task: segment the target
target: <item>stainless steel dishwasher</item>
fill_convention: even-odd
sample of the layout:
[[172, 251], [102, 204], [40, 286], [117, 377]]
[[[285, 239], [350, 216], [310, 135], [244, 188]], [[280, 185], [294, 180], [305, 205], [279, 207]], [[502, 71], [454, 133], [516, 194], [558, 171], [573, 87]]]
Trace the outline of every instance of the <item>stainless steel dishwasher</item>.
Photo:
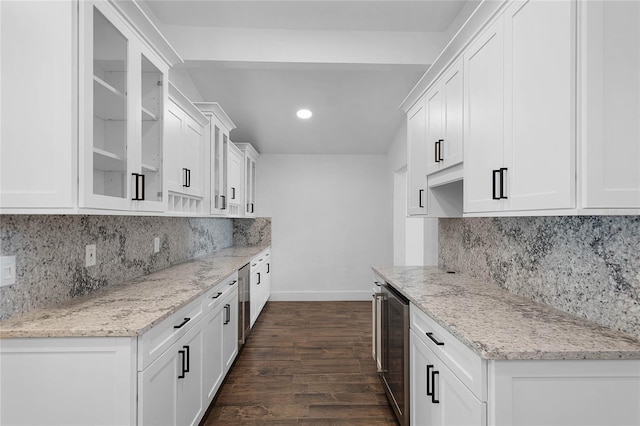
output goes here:
[[251, 315], [250, 308], [250, 272], [249, 263], [248, 263], [238, 270], [238, 299], [239, 303], [238, 316], [239, 314], [238, 323], [238, 331], [239, 349], [243, 347], [249, 334], [251, 329], [250, 324]]

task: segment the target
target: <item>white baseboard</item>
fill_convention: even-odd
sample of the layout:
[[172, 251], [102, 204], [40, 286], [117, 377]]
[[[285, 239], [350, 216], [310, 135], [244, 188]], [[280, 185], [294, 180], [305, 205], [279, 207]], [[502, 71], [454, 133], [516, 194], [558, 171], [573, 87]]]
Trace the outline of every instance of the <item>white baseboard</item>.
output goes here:
[[372, 296], [371, 291], [329, 292], [285, 292], [271, 292], [269, 300], [272, 301], [370, 301]]

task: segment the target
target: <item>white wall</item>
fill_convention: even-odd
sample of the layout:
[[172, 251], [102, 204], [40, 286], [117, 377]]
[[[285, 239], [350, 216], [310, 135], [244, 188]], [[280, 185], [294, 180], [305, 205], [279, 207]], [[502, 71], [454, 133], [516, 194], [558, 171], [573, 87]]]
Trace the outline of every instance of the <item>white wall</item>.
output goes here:
[[257, 186], [256, 215], [272, 217], [272, 250], [273, 268], [271, 300], [369, 300], [371, 296], [372, 265], [390, 265], [392, 261], [392, 193], [391, 184], [387, 177], [387, 157], [380, 155], [261, 155], [257, 165]]

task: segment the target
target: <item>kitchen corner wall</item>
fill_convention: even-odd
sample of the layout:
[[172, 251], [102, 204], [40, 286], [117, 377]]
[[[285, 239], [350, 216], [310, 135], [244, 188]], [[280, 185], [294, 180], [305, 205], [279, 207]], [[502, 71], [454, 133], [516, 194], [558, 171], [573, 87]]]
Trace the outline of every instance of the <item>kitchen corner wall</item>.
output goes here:
[[[108, 286], [120, 284], [126, 281], [235, 244], [241, 245], [256, 244], [270, 240], [270, 218], [254, 219], [237, 219], [242, 224], [234, 225], [236, 219], [216, 218], [58, 215], [1, 215], [0, 220], [1, 256], [16, 256], [16, 284], [0, 288], [0, 320], [38, 308], [54, 305]], [[89, 244], [96, 244], [97, 265], [85, 268], [85, 247]], [[160, 237], [160, 252], [154, 253], [154, 237]]]
[[580, 217], [532, 217], [439, 219], [439, 266], [492, 282], [515, 293], [604, 325], [640, 337], [640, 216], [612, 216]]

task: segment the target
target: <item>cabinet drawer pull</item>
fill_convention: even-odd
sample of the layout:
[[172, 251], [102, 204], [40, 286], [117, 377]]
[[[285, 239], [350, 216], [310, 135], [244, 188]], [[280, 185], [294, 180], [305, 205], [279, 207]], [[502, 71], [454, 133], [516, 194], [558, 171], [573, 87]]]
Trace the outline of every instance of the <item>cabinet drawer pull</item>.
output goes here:
[[254, 203], [251, 203], [251, 213], [254, 213]]
[[179, 329], [181, 328], [190, 321], [191, 318], [185, 317], [182, 323], [178, 325], [174, 326], [174, 329]]
[[259, 285], [261, 282], [261, 273], [259, 272], [257, 273], [258, 279], [258, 281], [256, 285]]
[[226, 197], [225, 195], [221, 195], [222, 203], [221, 210], [225, 210], [227, 208], [226, 201]]
[[440, 346], [445, 344], [444, 342], [440, 342], [433, 337], [433, 333], [431, 332], [426, 332], [426, 336], [431, 340], [437, 345]]
[[234, 282], [229, 283], [229, 286], [232, 286], [237, 283], [237, 280], [232, 281]]
[[379, 287], [382, 285], [380, 282], [376, 281], [374, 281], [374, 284]]
[[236, 196], [236, 191], [235, 187], [230, 188], [232, 189], [232, 194], [231, 199], [235, 200]]
[[430, 383], [431, 369], [435, 368], [434, 367], [434, 365], [427, 365], [426, 376], [426, 395], [428, 396], [432, 396], [433, 392], [433, 391], [429, 389], [431, 388]]
[[442, 152], [442, 145], [444, 141], [445, 140], [441, 139], [438, 142], [438, 162], [442, 162], [443, 161]]
[[270, 263], [267, 263], [267, 273], [270, 273]]
[[188, 174], [189, 176], [189, 171], [187, 168], [183, 168], [183, 187], [189, 187], [189, 179]]
[[420, 189], [419, 192], [419, 206], [417, 207], [424, 208], [423, 201], [423, 194], [424, 190], [422, 189]]
[[181, 350], [178, 351], [178, 352], [181, 356], [181, 372], [179, 376], [178, 374], [178, 379], [186, 378], [185, 377], [185, 351]]
[[189, 372], [190, 354], [189, 347], [188, 345], [184, 345], [183, 348], [186, 349], [186, 355], [185, 353], [186, 363], [186, 368], [183, 367], [183, 373]]
[[217, 292], [217, 294], [213, 296], [212, 295], [212, 299], [216, 299], [222, 295], [222, 292]]
[[437, 377], [439, 377], [439, 372], [434, 370], [432, 373], [431, 377], [432, 385], [432, 391], [431, 395], [432, 399], [432, 403], [436, 403], [436, 404], [440, 402], [439, 399], [436, 399], [436, 389]]

